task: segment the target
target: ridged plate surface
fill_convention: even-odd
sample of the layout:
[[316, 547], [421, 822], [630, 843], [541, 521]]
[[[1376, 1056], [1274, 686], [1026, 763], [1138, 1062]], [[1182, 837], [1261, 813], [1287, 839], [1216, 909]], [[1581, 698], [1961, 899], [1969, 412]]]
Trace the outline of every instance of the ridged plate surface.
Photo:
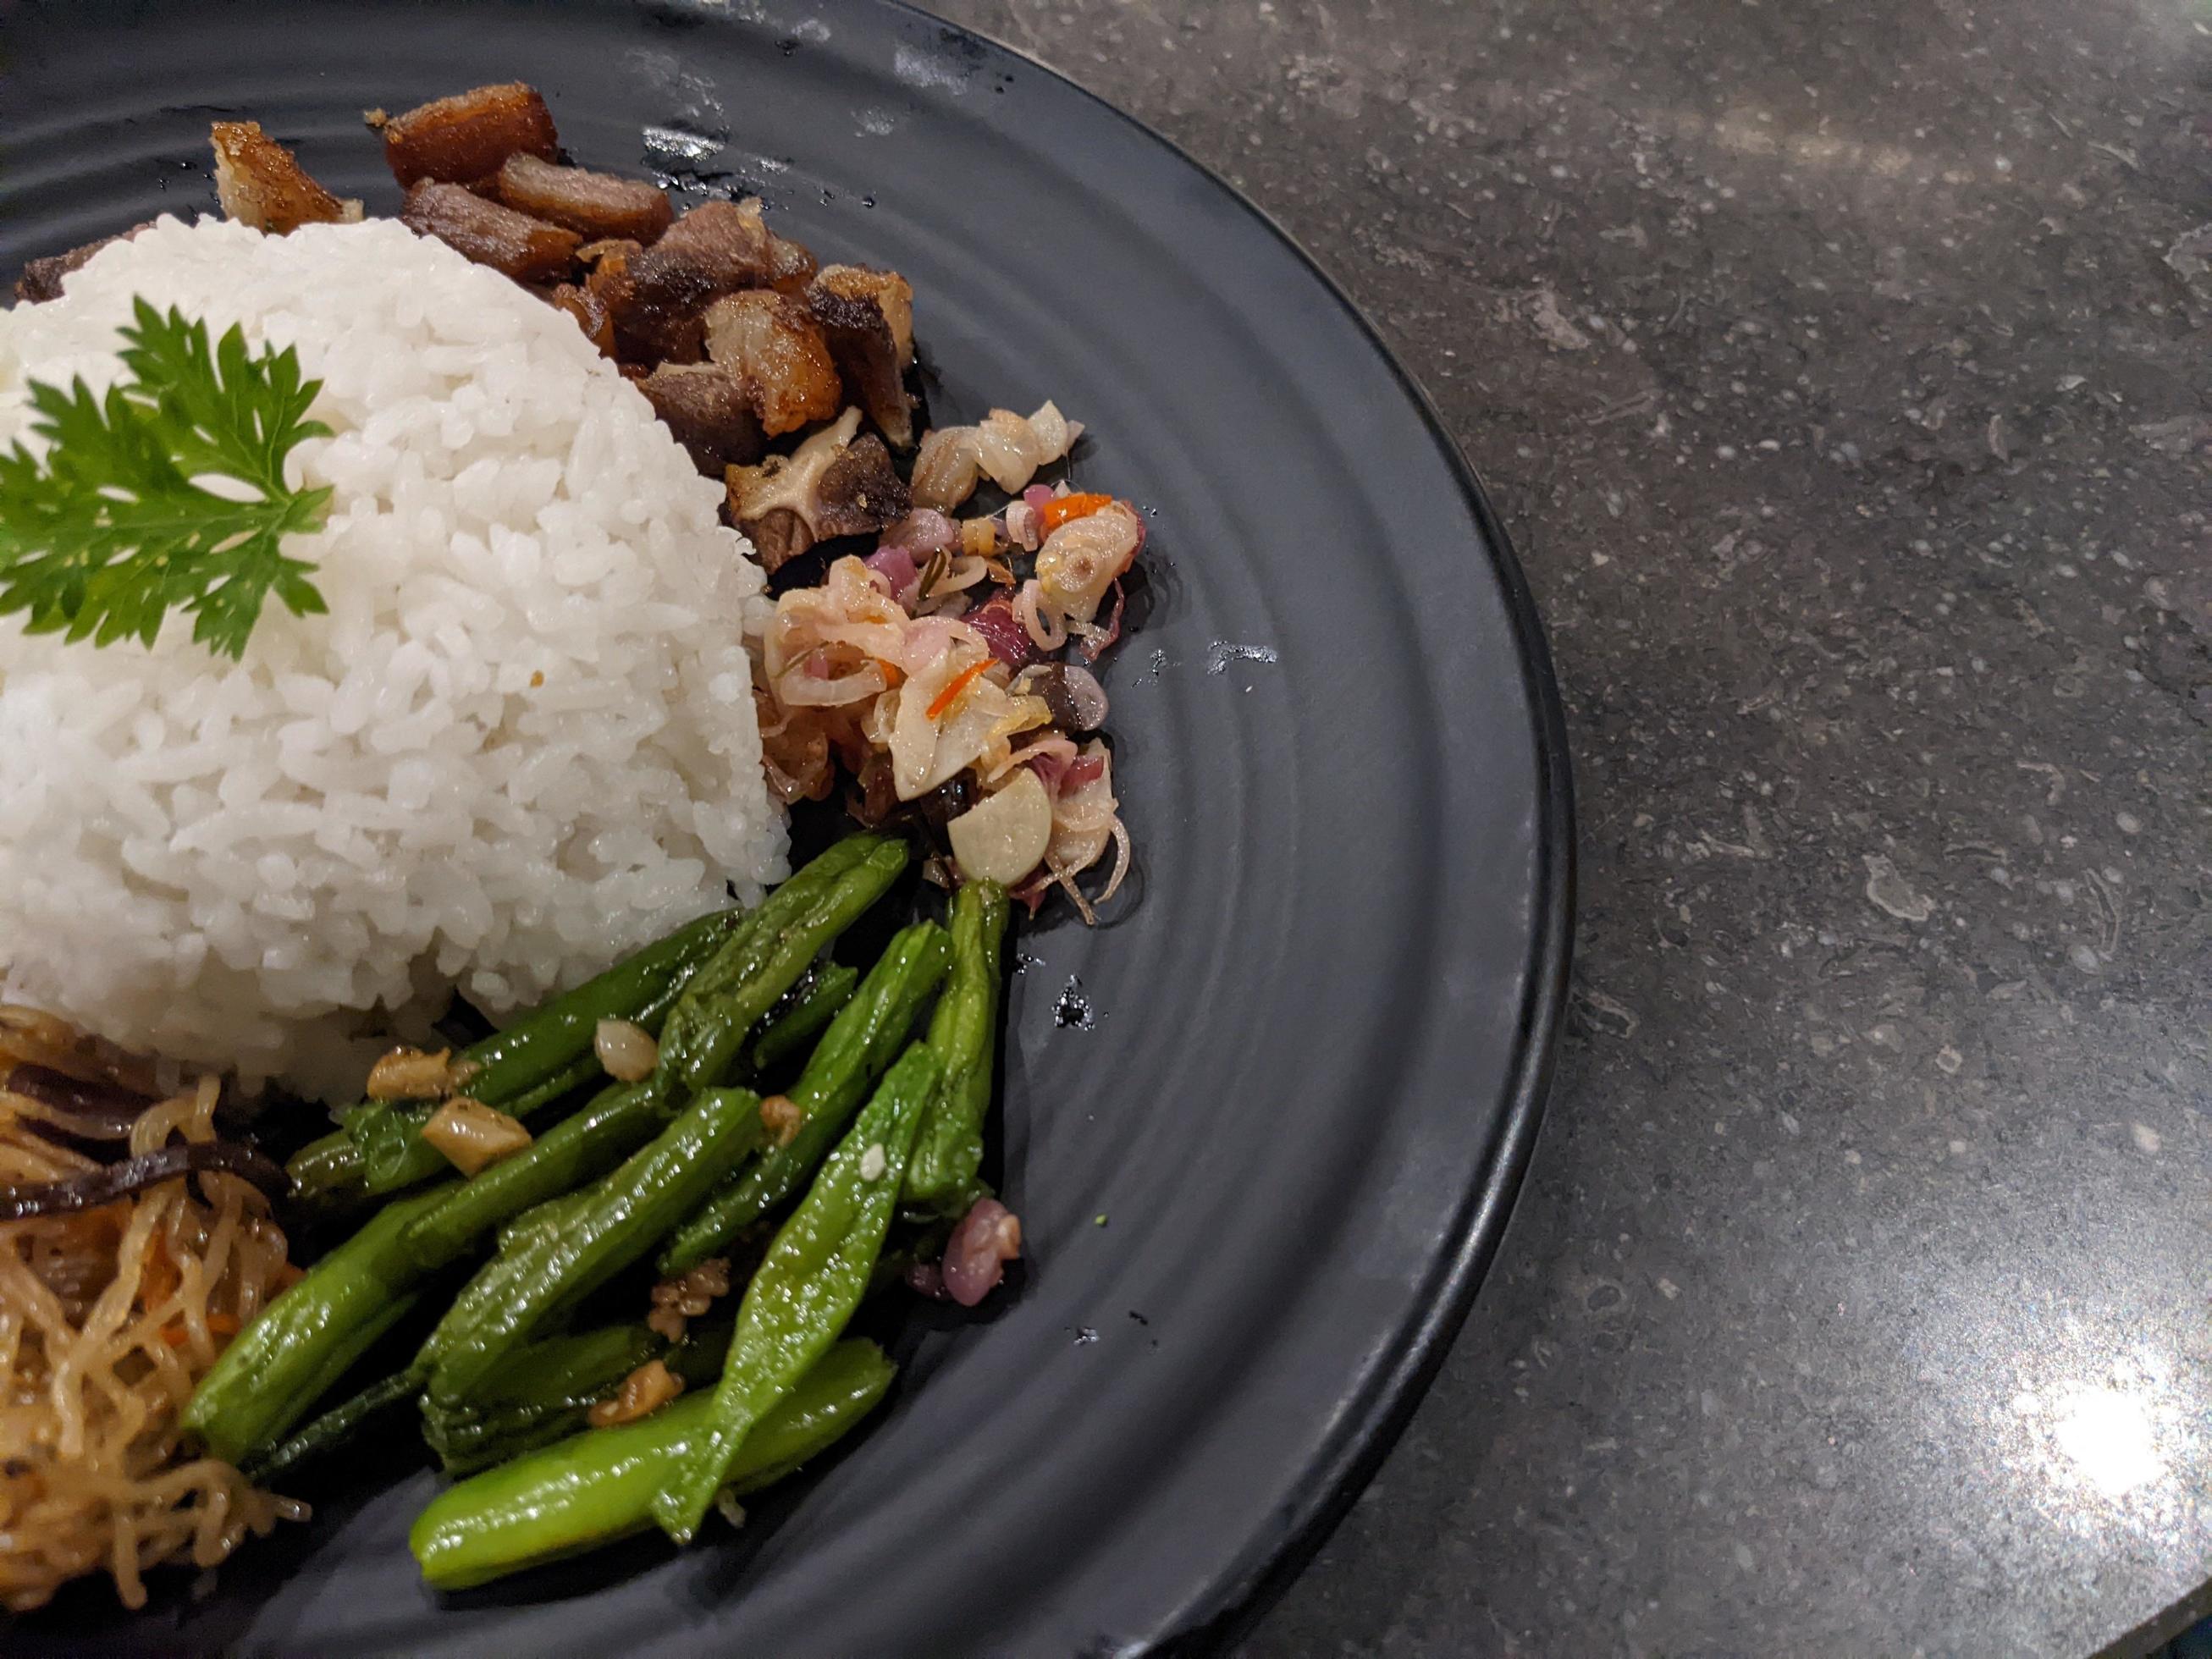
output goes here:
[[442, 1603], [420, 1587], [403, 1540], [432, 1482], [422, 1470], [327, 1503], [314, 1525], [248, 1552], [196, 1603], [175, 1580], [147, 1617], [124, 1620], [90, 1588], [17, 1635], [94, 1651], [845, 1654], [1114, 1653], [1216, 1632], [1340, 1512], [1409, 1408], [1494, 1250], [1534, 1132], [1565, 969], [1571, 830], [1560, 724], [1538, 626], [1504, 538], [1422, 398], [1330, 284], [1249, 205], [1164, 142], [1029, 61], [895, 5], [844, 0], [768, 14], [751, 5], [240, 3], [0, 5], [0, 270], [164, 211], [210, 210], [204, 133], [223, 112], [257, 118], [331, 186], [390, 211], [397, 195], [359, 116], [494, 79], [538, 84], [576, 160], [757, 191], [821, 255], [890, 264], [910, 276], [939, 422], [1052, 398], [1089, 426], [1075, 477], [1155, 508], [1142, 624], [1108, 672], [1119, 781], [1141, 874], [1096, 933], [1062, 916], [1023, 937], [1006, 1044], [1005, 1188], [1026, 1223], [1026, 1276], [981, 1319], [921, 1310], [899, 1331], [904, 1374], [889, 1409], [834, 1465], [756, 1506], [748, 1528], [678, 1557], [648, 1541]]

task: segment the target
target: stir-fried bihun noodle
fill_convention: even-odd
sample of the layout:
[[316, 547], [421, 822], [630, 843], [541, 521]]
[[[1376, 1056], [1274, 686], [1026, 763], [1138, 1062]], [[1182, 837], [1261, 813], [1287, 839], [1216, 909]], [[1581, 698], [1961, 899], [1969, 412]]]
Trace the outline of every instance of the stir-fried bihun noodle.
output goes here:
[[[126, 1606], [144, 1604], [143, 1569], [167, 1561], [214, 1566], [249, 1533], [266, 1534], [278, 1519], [305, 1519], [305, 1505], [256, 1490], [228, 1462], [184, 1455], [177, 1414], [228, 1340], [296, 1275], [264, 1193], [242, 1176], [208, 1166], [225, 1161], [214, 1120], [221, 1085], [210, 1075], [162, 1090], [152, 1066], [85, 1039], [63, 1022], [20, 1008], [0, 1007], [0, 1328], [6, 1394], [0, 1400], [0, 1603], [16, 1613], [42, 1605], [67, 1578], [105, 1567]], [[124, 1186], [169, 1167], [186, 1170], [114, 1195]]]

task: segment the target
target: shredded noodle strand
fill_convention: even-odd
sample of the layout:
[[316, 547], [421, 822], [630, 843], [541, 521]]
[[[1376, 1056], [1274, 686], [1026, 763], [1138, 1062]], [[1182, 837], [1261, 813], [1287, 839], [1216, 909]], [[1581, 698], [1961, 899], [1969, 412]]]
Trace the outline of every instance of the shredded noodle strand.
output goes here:
[[[228, 1338], [283, 1286], [289, 1250], [261, 1194], [246, 1181], [214, 1173], [174, 1179], [96, 1209], [0, 1224], [0, 1605], [18, 1613], [43, 1605], [68, 1578], [105, 1569], [126, 1607], [145, 1604], [145, 1570], [167, 1562], [216, 1566], [248, 1535], [265, 1535], [279, 1520], [305, 1520], [306, 1505], [254, 1488], [231, 1464], [188, 1453], [177, 1422], [181, 1408]], [[152, 1092], [159, 1071], [32, 1010], [0, 1006], [0, 1079], [19, 1063]], [[47, 1182], [98, 1167], [93, 1159], [40, 1132], [58, 1116], [39, 1099], [0, 1086], [0, 1184]], [[213, 1139], [220, 1080], [205, 1076], [147, 1107], [132, 1125], [131, 1153], [156, 1151], [176, 1135], [191, 1142]]]

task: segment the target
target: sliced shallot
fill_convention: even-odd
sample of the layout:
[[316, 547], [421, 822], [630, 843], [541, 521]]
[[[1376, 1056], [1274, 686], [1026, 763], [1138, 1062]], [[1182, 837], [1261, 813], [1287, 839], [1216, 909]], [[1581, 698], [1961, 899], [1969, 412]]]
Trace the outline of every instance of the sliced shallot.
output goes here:
[[977, 1306], [1002, 1279], [1006, 1262], [1019, 1258], [1022, 1230], [1018, 1218], [995, 1198], [979, 1199], [957, 1227], [948, 1242], [940, 1269], [942, 1286], [954, 1301], [965, 1307]]
[[969, 612], [961, 619], [981, 638], [987, 647], [1001, 661], [1018, 670], [1030, 662], [1036, 652], [1027, 628], [1015, 611], [1012, 596], [1001, 592], [976, 609]]
[[907, 547], [886, 543], [862, 562], [888, 582], [890, 597], [903, 606], [912, 605], [919, 592], [921, 574], [912, 552]]

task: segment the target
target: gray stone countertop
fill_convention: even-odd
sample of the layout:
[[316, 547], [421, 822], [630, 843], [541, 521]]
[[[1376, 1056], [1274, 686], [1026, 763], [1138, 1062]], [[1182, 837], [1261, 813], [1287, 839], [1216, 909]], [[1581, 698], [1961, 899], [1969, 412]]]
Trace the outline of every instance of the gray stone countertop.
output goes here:
[[2212, 434], [2212, 9], [2185, 0], [952, 0], [940, 8], [1048, 61], [1176, 139], [1274, 213], [1348, 289], [1433, 394], [1504, 511], [1551, 629], [1577, 761], [1583, 860], [1574, 1007], [1546, 1127], [1504, 1251], [1431, 1395], [1348, 1522], [1245, 1640], [1251, 1655], [2066, 1652], [2164, 1629], [2212, 1572], [2212, 561], [2206, 457]]

